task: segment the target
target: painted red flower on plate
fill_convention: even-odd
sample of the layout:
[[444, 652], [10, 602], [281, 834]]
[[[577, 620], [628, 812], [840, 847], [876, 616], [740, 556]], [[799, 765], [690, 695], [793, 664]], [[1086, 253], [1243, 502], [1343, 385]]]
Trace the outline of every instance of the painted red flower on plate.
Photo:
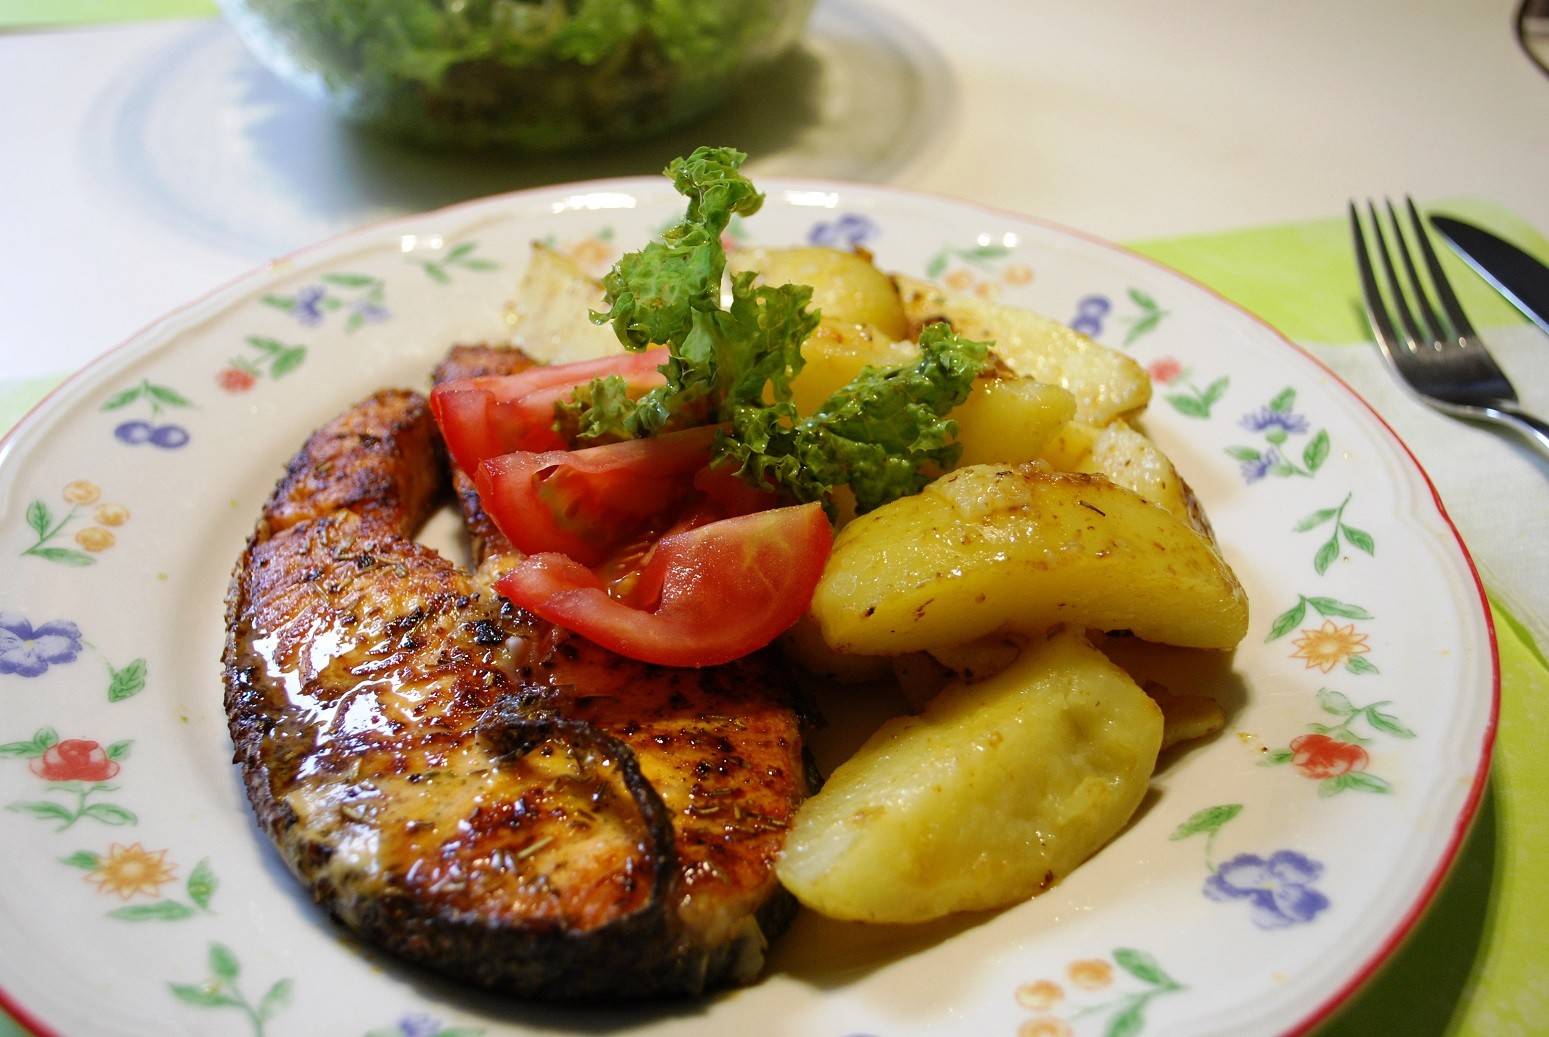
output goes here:
[[92, 740], [66, 739], [51, 746], [38, 758], [31, 761], [29, 767], [36, 775], [49, 781], [103, 781], [113, 777], [120, 771], [120, 764], [111, 760], [98, 742]]

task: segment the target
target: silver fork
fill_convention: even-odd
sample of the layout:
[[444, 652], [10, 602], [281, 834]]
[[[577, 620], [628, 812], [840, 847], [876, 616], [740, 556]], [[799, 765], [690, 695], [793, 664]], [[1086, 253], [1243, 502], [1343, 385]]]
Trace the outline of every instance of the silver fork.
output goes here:
[[1392, 234], [1407, 277], [1412, 299], [1424, 322], [1424, 331], [1416, 320], [1399, 279], [1378, 212], [1371, 201], [1366, 204], [1376, 249], [1402, 336], [1396, 328], [1377, 283], [1356, 203], [1349, 203], [1349, 216], [1366, 313], [1385, 358], [1404, 384], [1419, 400], [1451, 416], [1488, 421], [1512, 427], [1549, 459], [1549, 423], [1520, 410], [1514, 388], [1479, 339], [1447, 281], [1412, 200], [1405, 197], [1413, 238], [1418, 244], [1432, 286], [1447, 320], [1443, 322], [1422, 284], [1397, 212], [1390, 201], [1385, 203]]

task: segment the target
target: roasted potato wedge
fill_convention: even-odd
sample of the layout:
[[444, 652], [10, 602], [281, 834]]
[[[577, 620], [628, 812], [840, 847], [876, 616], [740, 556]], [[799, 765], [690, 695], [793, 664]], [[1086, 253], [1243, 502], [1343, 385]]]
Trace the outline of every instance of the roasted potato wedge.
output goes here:
[[603, 286], [600, 281], [587, 275], [573, 260], [540, 242], [534, 242], [529, 263], [511, 303], [515, 320], [512, 342], [535, 359], [547, 363], [563, 363], [584, 360], [620, 352], [622, 348], [612, 327], [593, 324], [588, 317], [588, 310], [605, 310]]
[[1015, 464], [1041, 458], [1047, 446], [1069, 421], [1078, 406], [1074, 398], [1065, 388], [1024, 378], [992, 378], [980, 378], [967, 400], [950, 415], [958, 424], [957, 441], [964, 446], [959, 465], [994, 464]]
[[789, 283], [808, 285], [813, 288], [812, 304], [826, 319], [873, 326], [895, 341], [908, 338], [908, 325], [898, 293], [888, 275], [877, 269], [866, 254], [821, 247], [783, 249], [748, 249], [729, 253], [727, 265], [731, 272], [755, 271], [763, 282], [774, 285]]
[[800, 807], [776, 870], [783, 884], [809, 907], [833, 918], [873, 922], [919, 922], [960, 911], [992, 908], [1026, 899], [1059, 880], [1118, 833], [1144, 797], [1162, 737], [1162, 712], [1128, 676], [1073, 632], [1032, 644], [1009, 669], [979, 684], [950, 684], [918, 716], [891, 719], [831, 776], [824, 788]]
[[1249, 611], [1242, 587], [1208, 539], [1170, 514], [1100, 476], [1050, 472], [1043, 465], [972, 466], [942, 476], [917, 495], [896, 500], [854, 520], [840, 532], [810, 609], [831, 648], [859, 654], [891, 654], [956, 645], [1004, 631], [1040, 632], [1059, 622], [1105, 630], [1126, 629], [1149, 641], [1226, 650], [1245, 636]]
[[[1000, 377], [988, 374], [977, 380], [969, 398], [950, 415], [958, 424], [958, 440], [965, 448], [959, 464], [1016, 463], [1041, 458], [1046, 446], [1067, 426], [1076, 409], [1075, 399], [1064, 388], [1019, 377]], [[810, 414], [868, 366], [895, 367], [916, 363], [920, 350], [914, 342], [889, 340], [879, 329], [825, 318], [803, 345], [804, 366], [792, 383], [793, 400], [801, 414]]]
[[893, 276], [913, 336], [924, 325], [938, 319], [949, 321], [957, 332], [971, 339], [993, 341], [996, 354], [1017, 374], [1068, 389], [1077, 400], [1076, 417], [1084, 422], [1103, 426], [1117, 417], [1142, 411], [1151, 398], [1151, 382], [1137, 362], [1051, 319], [1031, 311], [974, 297], [943, 292], [932, 283], [903, 275]]
[[889, 661], [884, 657], [838, 653], [828, 646], [816, 622], [809, 613], [798, 621], [778, 639], [777, 645], [785, 657], [809, 673], [830, 678], [842, 684], [864, 683], [885, 678], [890, 672]]
[[1089, 452], [1079, 461], [1073, 470], [1104, 476], [1117, 485], [1126, 488], [1192, 526], [1202, 534], [1213, 539], [1213, 534], [1198, 501], [1169, 458], [1147, 437], [1119, 418], [1098, 433]]
[[802, 415], [812, 414], [836, 391], [848, 383], [867, 366], [890, 368], [916, 363], [920, 354], [918, 344], [893, 339], [876, 328], [826, 317], [802, 345], [803, 367], [792, 382], [793, 401]]

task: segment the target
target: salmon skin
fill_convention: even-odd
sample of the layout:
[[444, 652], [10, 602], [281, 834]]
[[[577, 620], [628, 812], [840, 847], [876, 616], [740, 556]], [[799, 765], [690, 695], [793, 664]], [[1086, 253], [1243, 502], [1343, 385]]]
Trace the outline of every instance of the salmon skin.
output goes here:
[[[479, 566], [471, 573], [411, 539], [443, 495], [447, 480], [439, 439], [422, 395], [384, 389], [317, 430], [288, 465], [236, 567], [227, 597], [224, 698], [236, 757], [256, 817], [296, 876], [339, 922], [386, 950], [468, 982], [538, 999], [599, 1001], [690, 995], [751, 980], [795, 904], [778, 885], [772, 868], [793, 814], [810, 787], [790, 675], [766, 654], [699, 671], [629, 661], [517, 609], [492, 591], [514, 551], [483, 513], [470, 482], [459, 475], [456, 487]], [[531, 362], [514, 349], [454, 349], [437, 377], [516, 371]]]

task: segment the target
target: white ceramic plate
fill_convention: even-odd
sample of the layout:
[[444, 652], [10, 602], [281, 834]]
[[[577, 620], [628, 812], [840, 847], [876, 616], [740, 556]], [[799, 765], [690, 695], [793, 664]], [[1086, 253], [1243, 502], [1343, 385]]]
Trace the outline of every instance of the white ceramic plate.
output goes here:
[[1473, 568], [1423, 473], [1383, 423], [1330, 374], [1260, 323], [1180, 275], [1064, 229], [962, 203], [854, 185], [769, 181], [765, 211], [733, 232], [745, 242], [865, 244], [884, 266], [1037, 308], [1135, 355], [1158, 383], [1146, 424], [1199, 494], [1253, 603], [1252, 631], [1228, 666], [1170, 674], [1172, 691], [1209, 690], [1229, 709], [1228, 729], [1214, 741], [1166, 756], [1152, 795], [1124, 833], [1066, 881], [1025, 905], [920, 929], [858, 929], [803, 915], [778, 945], [767, 975], [753, 987], [697, 1004], [594, 1013], [548, 1008], [463, 990], [355, 945], [313, 907], [255, 827], [231, 765], [218, 670], [226, 577], [282, 464], [317, 424], [380, 385], [421, 385], [449, 343], [506, 337], [509, 299], [533, 238], [547, 238], [599, 269], [681, 212], [664, 180], [621, 180], [552, 188], [491, 199], [361, 230], [273, 264], [157, 323], [71, 381], [18, 427], [0, 449], [0, 824], [8, 880], [0, 889], [0, 1000], [39, 1032], [73, 1034], [500, 1034], [636, 1027], [646, 1033], [1150, 1035], [1298, 1031], [1324, 1015], [1387, 956], [1432, 895], [1470, 819], [1486, 773], [1497, 699], [1492, 629]]

